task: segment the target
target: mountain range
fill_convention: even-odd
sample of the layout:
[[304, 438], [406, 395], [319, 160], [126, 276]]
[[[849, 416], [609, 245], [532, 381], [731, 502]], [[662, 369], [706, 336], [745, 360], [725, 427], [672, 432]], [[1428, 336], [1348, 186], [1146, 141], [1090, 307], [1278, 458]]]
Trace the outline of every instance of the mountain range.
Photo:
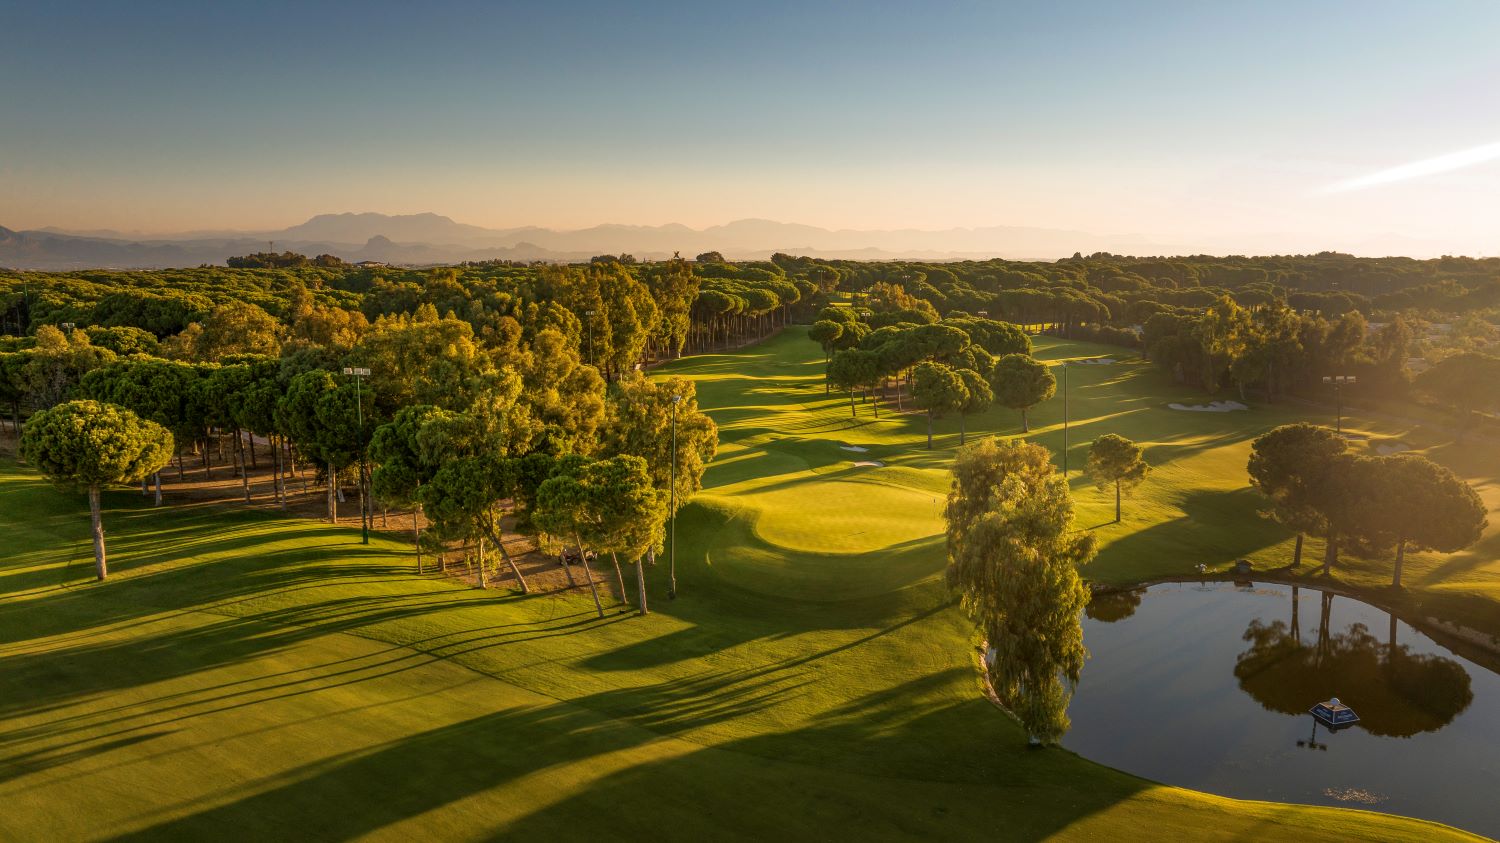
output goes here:
[[[40, 270], [100, 268], [138, 269], [223, 264], [228, 257], [269, 250], [334, 255], [351, 262], [366, 261], [418, 266], [498, 259], [525, 261], [580, 261], [601, 254], [630, 253], [641, 259], [661, 259], [678, 252], [687, 258], [706, 251], [719, 251], [730, 259], [764, 259], [777, 252], [825, 258], [954, 260], [996, 257], [1045, 260], [1096, 252], [1135, 255], [1200, 254], [1210, 250], [1203, 246], [1154, 242], [1143, 236], [1098, 235], [1080, 231], [1018, 226], [944, 229], [837, 230], [751, 218], [701, 229], [675, 224], [652, 226], [610, 224], [575, 230], [528, 227], [493, 229], [459, 223], [441, 214], [338, 213], [317, 215], [300, 224], [274, 231], [201, 231], [151, 235], [104, 230], [76, 231], [53, 228], [13, 231], [0, 225], [0, 267]], [[1268, 235], [1233, 245], [1229, 250], [1243, 255], [1319, 251], [1327, 246], [1303, 243], [1301, 236]], [[1367, 249], [1354, 248], [1355, 254], [1392, 254], [1393, 238], [1372, 236]], [[1438, 254], [1427, 243], [1400, 239], [1400, 251], [1409, 254]]]

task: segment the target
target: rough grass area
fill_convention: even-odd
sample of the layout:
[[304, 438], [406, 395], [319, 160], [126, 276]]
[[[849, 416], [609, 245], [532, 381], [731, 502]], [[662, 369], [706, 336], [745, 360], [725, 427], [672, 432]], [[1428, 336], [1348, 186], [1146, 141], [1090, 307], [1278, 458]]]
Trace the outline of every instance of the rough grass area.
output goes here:
[[[586, 594], [527, 598], [416, 575], [404, 544], [378, 536], [365, 548], [354, 530], [221, 506], [150, 507], [127, 489], [106, 496], [114, 578], [91, 584], [83, 502], [8, 464], [0, 475], [0, 839], [635, 839], [1162, 839], [1429, 840], [1457, 833], [1439, 826], [1364, 812], [1236, 801], [1150, 784], [1057, 750], [1029, 751], [1017, 726], [979, 695], [969, 626], [943, 593], [939, 508], [957, 420], [940, 421], [939, 450], [923, 451], [925, 420], [915, 416], [849, 419], [847, 396], [823, 396], [821, 355], [799, 330], [742, 353], [685, 360], [670, 369], [699, 379], [703, 402], [723, 424], [724, 452], [708, 473], [709, 490], [678, 519], [680, 600], [665, 601], [665, 564], [651, 571], [655, 613], [595, 618]], [[1285, 536], [1254, 518], [1255, 499], [1242, 488], [1245, 438], [1294, 412], [1173, 413], [1164, 402], [1198, 396], [1172, 389], [1143, 367], [1124, 362], [1070, 372], [1076, 442], [1110, 430], [1148, 442], [1159, 471], [1118, 527], [1101, 528], [1108, 544], [1090, 575], [1118, 582], [1248, 555], [1269, 561], [1282, 553]], [[1086, 526], [1112, 518], [1109, 499], [1076, 481]], [[1057, 443], [1058, 401], [1033, 413], [1040, 442]], [[841, 443], [864, 445], [886, 468], [853, 467]], [[970, 420], [970, 431], [1014, 429], [1011, 413]], [[1464, 572], [1487, 584], [1480, 565]], [[1414, 579], [1438, 569], [1425, 560]]]

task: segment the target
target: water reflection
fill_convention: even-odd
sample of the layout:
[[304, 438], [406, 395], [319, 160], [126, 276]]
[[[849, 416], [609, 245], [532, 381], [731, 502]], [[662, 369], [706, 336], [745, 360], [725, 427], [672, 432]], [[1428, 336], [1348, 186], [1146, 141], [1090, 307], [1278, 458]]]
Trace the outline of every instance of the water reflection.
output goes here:
[[[1493, 836], [1500, 835], [1500, 801], [1491, 797], [1500, 772], [1500, 677], [1373, 606], [1311, 589], [1269, 584], [1214, 583], [1166, 583], [1140, 591], [1105, 595], [1080, 616], [1090, 657], [1066, 710], [1072, 725], [1061, 743], [1086, 758], [1157, 781], [1239, 798], [1360, 807], [1437, 820]], [[1307, 708], [1335, 695], [1358, 711], [1362, 722], [1334, 733], [1316, 725]]]
[[1455, 660], [1432, 654], [1419, 654], [1397, 641], [1397, 620], [1390, 616], [1388, 638], [1384, 643], [1371, 634], [1363, 622], [1350, 623], [1342, 632], [1333, 632], [1329, 620], [1335, 595], [1320, 592], [1319, 624], [1311, 642], [1305, 642], [1300, 635], [1298, 611], [1299, 590], [1294, 588], [1290, 621], [1252, 619], [1242, 637], [1250, 646], [1237, 657], [1234, 673], [1240, 687], [1266, 709], [1292, 715], [1305, 713], [1311, 703], [1337, 696], [1357, 703], [1360, 728], [1380, 736], [1406, 737], [1443, 728], [1468, 707], [1473, 698], [1468, 673]]
[[1131, 617], [1139, 606], [1145, 593], [1145, 588], [1119, 591], [1095, 591], [1085, 609], [1085, 616], [1089, 619], [1106, 623], [1114, 623]]

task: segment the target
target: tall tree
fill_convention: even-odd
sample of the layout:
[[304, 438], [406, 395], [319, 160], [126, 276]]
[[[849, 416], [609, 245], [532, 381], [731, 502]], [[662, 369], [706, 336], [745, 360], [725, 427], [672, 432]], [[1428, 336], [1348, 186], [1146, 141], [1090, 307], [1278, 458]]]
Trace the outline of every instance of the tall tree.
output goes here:
[[166, 465], [172, 454], [172, 436], [165, 428], [153, 422], [141, 419], [129, 410], [95, 401], [81, 400], [61, 404], [34, 413], [24, 426], [20, 446], [27, 460], [54, 482], [65, 486], [84, 487], [88, 497], [97, 578], [103, 581], [108, 572], [100, 499], [101, 488], [108, 484], [138, 482]]
[[996, 402], [1006, 407], [1020, 411], [1023, 432], [1029, 432], [1028, 410], [1053, 396], [1056, 390], [1056, 379], [1047, 366], [1025, 354], [1007, 354], [998, 359], [989, 379]]
[[421, 490], [438, 473], [451, 451], [444, 436], [433, 435], [437, 428], [433, 421], [451, 421], [453, 414], [431, 405], [416, 405], [401, 409], [391, 421], [377, 428], [371, 436], [370, 455], [375, 466], [371, 476], [372, 492], [376, 498], [391, 504], [411, 507], [413, 536], [418, 574], [423, 572], [420, 523], [422, 505], [420, 497]]
[[1415, 384], [1418, 389], [1453, 409], [1459, 418], [1460, 436], [1472, 422], [1475, 411], [1488, 409], [1500, 402], [1500, 358], [1477, 352], [1464, 352], [1443, 359], [1416, 377]]
[[1448, 469], [1418, 454], [1400, 454], [1375, 458], [1378, 482], [1368, 489], [1360, 512], [1361, 532], [1378, 544], [1395, 548], [1392, 588], [1401, 588], [1406, 549], [1452, 553], [1472, 545], [1479, 540], [1487, 523], [1485, 506], [1473, 488]]
[[1347, 451], [1347, 441], [1332, 430], [1308, 423], [1297, 423], [1278, 427], [1254, 440], [1247, 468], [1252, 485], [1268, 498], [1271, 504], [1270, 516], [1297, 533], [1292, 566], [1300, 566], [1305, 534], [1327, 534], [1329, 524], [1323, 515], [1320, 502], [1336, 459]]
[[[669, 507], [668, 516], [672, 516], [702, 488], [702, 478], [708, 464], [717, 453], [718, 431], [714, 421], [697, 407], [695, 382], [680, 378], [654, 380], [636, 374], [623, 378], [611, 395], [599, 450], [603, 456], [631, 455], [642, 458], [654, 487], [666, 495]], [[669, 594], [675, 598], [677, 590], [674, 561], [669, 576]]]
[[1144, 448], [1130, 440], [1115, 434], [1103, 434], [1092, 443], [1087, 461], [1088, 473], [1101, 490], [1113, 484], [1115, 500], [1115, 523], [1121, 522], [1121, 493], [1131, 491], [1141, 483], [1150, 471], [1150, 467], [1143, 458]]
[[987, 658], [988, 676], [999, 699], [1016, 715], [1035, 741], [1055, 744], [1067, 729], [1066, 705], [1086, 657], [1079, 617], [1089, 595], [1075, 568], [1094, 557], [1094, 535], [1074, 529], [1073, 509], [1065, 481], [1055, 471], [1047, 449], [1024, 442], [1000, 442], [991, 437], [962, 448], [955, 459], [950, 490], [944, 512], [947, 523], [948, 583], [961, 596], [963, 608], [975, 619], [990, 648]]
[[932, 422], [935, 417], [940, 418], [950, 413], [961, 411], [968, 397], [963, 378], [953, 368], [937, 363], [925, 362], [916, 366], [913, 372], [913, 382], [912, 397], [917, 407], [925, 411], [927, 422], [927, 449], [932, 449]]
[[[530, 587], [506, 545], [502, 522], [504, 502], [515, 497], [516, 470], [512, 459], [491, 453], [448, 460], [418, 492], [422, 505], [435, 523], [451, 525], [455, 534], [472, 535], [481, 542], [489, 540], [501, 554], [524, 594], [530, 594]], [[487, 587], [487, 575], [482, 562], [479, 569], [479, 584], [481, 588]]]
[[966, 416], [987, 412], [994, 400], [992, 388], [987, 380], [976, 370], [968, 368], [958, 368], [957, 372], [963, 382], [965, 389], [965, 400], [959, 409], [960, 427], [960, 446], [966, 444]]

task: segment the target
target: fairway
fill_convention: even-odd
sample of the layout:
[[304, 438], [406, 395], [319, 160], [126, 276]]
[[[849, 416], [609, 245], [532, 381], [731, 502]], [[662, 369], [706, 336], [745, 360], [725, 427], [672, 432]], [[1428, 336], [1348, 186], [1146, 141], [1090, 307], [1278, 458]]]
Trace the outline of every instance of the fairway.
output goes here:
[[[105, 495], [113, 579], [91, 584], [82, 497], [60, 493], [12, 462], [0, 466], [0, 529], [7, 537], [0, 587], [0, 839], [671, 839], [1146, 839], [1429, 840], [1457, 833], [1439, 826], [1363, 812], [1237, 801], [1151, 784], [1059, 750], [1029, 751], [1019, 726], [980, 695], [972, 629], [945, 592], [941, 505], [959, 423], [940, 420], [935, 450], [925, 450], [925, 418], [851, 407], [847, 395], [824, 393], [822, 353], [796, 327], [743, 353], [685, 358], [664, 371], [697, 379], [701, 404], [720, 422], [722, 446], [701, 494], [677, 519], [679, 599], [665, 600], [666, 565], [652, 569], [653, 614], [595, 616], [587, 594], [528, 597], [417, 574], [405, 543], [378, 535], [364, 548], [356, 531], [222, 506], [153, 507], [130, 489]], [[1086, 575], [1121, 583], [1249, 557], [1266, 567], [1286, 554], [1288, 535], [1260, 519], [1243, 475], [1249, 436], [1304, 414], [1291, 406], [1222, 414], [1173, 412], [1167, 402], [1205, 400], [1113, 349], [1041, 340], [1040, 358], [1113, 356], [1121, 363], [1070, 369], [1070, 464], [1082, 527], [1098, 527], [1105, 547]], [[1144, 442], [1156, 471], [1115, 526], [1111, 499], [1080, 477], [1087, 441], [1110, 431]], [[1413, 559], [1413, 583], [1491, 607], [1493, 534], [1466, 560]], [[1060, 399], [1033, 411], [1034, 441], [1061, 446]], [[969, 435], [1016, 432], [1015, 413], [1000, 409], [968, 420]], [[1359, 429], [1421, 441], [1421, 435], [1359, 420]], [[1352, 574], [1379, 579], [1374, 565]]]

